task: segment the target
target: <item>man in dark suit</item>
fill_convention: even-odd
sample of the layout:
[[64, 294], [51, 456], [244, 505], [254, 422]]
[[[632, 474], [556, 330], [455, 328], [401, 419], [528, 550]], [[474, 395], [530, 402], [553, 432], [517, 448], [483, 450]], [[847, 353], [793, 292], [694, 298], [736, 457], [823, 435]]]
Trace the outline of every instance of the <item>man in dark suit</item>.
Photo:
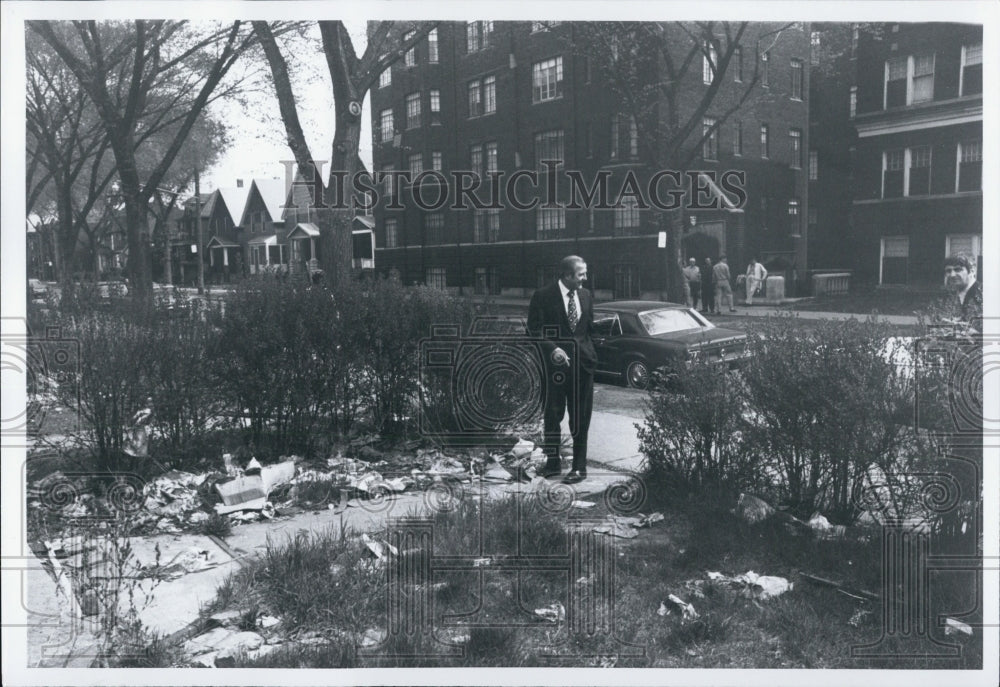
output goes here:
[[957, 315], [956, 319], [968, 326], [976, 333], [982, 333], [983, 303], [982, 290], [977, 278], [977, 267], [975, 259], [963, 253], [959, 253], [945, 258], [945, 285], [955, 296], [953, 303]]
[[534, 292], [529, 305], [528, 333], [539, 340], [545, 374], [544, 445], [547, 461], [541, 473], [546, 477], [558, 475], [561, 470], [559, 451], [561, 440], [560, 425], [568, 405], [570, 428], [573, 440], [573, 468], [563, 481], [568, 484], [582, 482], [587, 476], [587, 437], [592, 413], [594, 372], [597, 364], [597, 356], [591, 337], [593, 330], [593, 299], [591, 293], [582, 286], [587, 277], [587, 264], [578, 256], [568, 256], [560, 262], [560, 276], [557, 281]]

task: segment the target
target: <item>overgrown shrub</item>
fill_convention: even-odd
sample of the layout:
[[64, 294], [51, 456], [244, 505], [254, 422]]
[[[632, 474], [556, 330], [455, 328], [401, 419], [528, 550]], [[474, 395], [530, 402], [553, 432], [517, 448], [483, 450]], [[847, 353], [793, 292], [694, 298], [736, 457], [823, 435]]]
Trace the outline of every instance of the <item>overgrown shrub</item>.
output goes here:
[[805, 332], [792, 317], [777, 317], [758, 322], [750, 336], [754, 355], [744, 372], [749, 409], [745, 438], [749, 450], [765, 459], [777, 476], [777, 496], [799, 514], [807, 517], [820, 507], [835, 519], [850, 522], [859, 514], [860, 497], [871, 465], [890, 467], [899, 456], [903, 440], [911, 435], [909, 411], [913, 392], [912, 378], [896, 363], [894, 347], [902, 345], [886, 324], [875, 319], [820, 322]]
[[702, 360], [681, 371], [673, 386], [651, 393], [645, 424], [637, 430], [641, 449], [648, 459], [648, 477], [659, 486], [669, 490], [700, 490], [710, 487], [724, 487], [736, 491], [754, 490], [761, 481], [760, 464], [747, 450], [741, 435], [747, 394], [740, 375]]

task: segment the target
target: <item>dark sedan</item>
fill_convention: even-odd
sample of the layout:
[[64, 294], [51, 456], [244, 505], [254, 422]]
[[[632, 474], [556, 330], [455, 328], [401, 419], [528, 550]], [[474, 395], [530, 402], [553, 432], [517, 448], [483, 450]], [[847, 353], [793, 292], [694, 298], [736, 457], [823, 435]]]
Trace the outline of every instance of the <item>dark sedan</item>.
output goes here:
[[666, 372], [675, 371], [699, 358], [735, 365], [747, 357], [746, 335], [738, 331], [717, 327], [703, 317], [697, 310], [681, 305], [656, 301], [614, 301], [594, 306], [594, 341], [598, 357], [598, 373], [612, 375], [630, 387], [645, 388], [650, 384], [652, 371], [663, 368]]

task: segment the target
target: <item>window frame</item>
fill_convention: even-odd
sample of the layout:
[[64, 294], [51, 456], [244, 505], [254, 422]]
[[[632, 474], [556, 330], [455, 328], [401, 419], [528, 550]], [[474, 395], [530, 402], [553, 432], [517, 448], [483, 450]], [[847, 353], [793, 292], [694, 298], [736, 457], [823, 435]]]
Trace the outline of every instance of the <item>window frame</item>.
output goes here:
[[805, 74], [803, 60], [796, 58], [790, 59], [790, 100], [803, 101], [804, 99], [803, 94]]
[[[959, 96], [963, 97], [967, 95], [982, 95], [983, 91], [981, 87], [977, 93], [969, 94], [965, 92], [966, 88], [965, 75], [966, 67], [978, 65], [983, 69], [983, 42], [977, 43], [963, 44], [961, 48], [960, 67]], [[967, 63], [968, 55], [968, 49], [978, 46], [979, 50], [979, 62]], [[982, 85], [982, 74], [979, 81]]]
[[710, 116], [703, 116], [703, 120], [702, 135], [703, 139], [702, 150], [702, 159], [708, 161], [718, 161], [719, 144], [718, 137], [718, 119]]
[[408, 94], [405, 96], [406, 112], [406, 127], [408, 130], [422, 127], [422, 99], [420, 91]]
[[[563, 91], [564, 75], [562, 54], [532, 63], [532, 104], [535, 105], [561, 99], [564, 95]], [[545, 66], [551, 62], [552, 66]], [[552, 79], [548, 78], [551, 72]]]

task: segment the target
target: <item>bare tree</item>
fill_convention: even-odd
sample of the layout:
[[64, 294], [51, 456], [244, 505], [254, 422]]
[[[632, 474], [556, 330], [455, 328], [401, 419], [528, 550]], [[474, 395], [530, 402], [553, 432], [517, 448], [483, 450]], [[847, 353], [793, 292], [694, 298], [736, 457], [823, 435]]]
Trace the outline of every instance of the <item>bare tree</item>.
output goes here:
[[[331, 169], [345, 173], [348, 180], [364, 168], [358, 154], [361, 130], [361, 106], [366, 95], [384, 70], [388, 68], [437, 25], [433, 22], [375, 22], [370, 26], [367, 45], [363, 55], [358, 56], [346, 27], [339, 21], [319, 21], [318, 27], [332, 84], [335, 113], [335, 128], [330, 156]], [[275, 37], [274, 25], [257, 20], [253, 25], [269, 66], [288, 142], [301, 176], [315, 184], [314, 201], [319, 206], [320, 246], [321, 266], [333, 281], [350, 278], [352, 253], [351, 228], [354, 212], [351, 208], [328, 208], [331, 193], [309, 148], [301, 125], [287, 62]]]
[[[762, 73], [760, 55], [771, 49], [791, 24], [764, 25], [747, 22], [584, 22], [568, 41], [572, 50], [593, 60], [603, 76], [607, 87], [621, 104], [621, 114], [626, 115], [635, 128], [639, 161], [647, 170], [664, 169], [684, 171], [700, 156], [703, 144], [743, 107], [764, 96], [761, 87]], [[668, 299], [683, 301], [680, 243], [683, 219], [680, 209], [671, 211], [659, 211], [656, 222], [667, 237]], [[750, 65], [739, 82], [734, 80], [732, 70], [740, 58]], [[714, 120], [713, 126], [703, 129], [703, 123], [710, 112]], [[699, 92], [691, 87], [693, 83], [703, 83], [705, 87]], [[723, 99], [718, 96], [724, 92], [730, 97]]]
[[[56, 22], [31, 21], [27, 25], [56, 52], [95, 107], [115, 161], [119, 187], [126, 217], [128, 256], [127, 270], [132, 282], [131, 292], [138, 298], [148, 298], [152, 291], [151, 251], [147, 218], [150, 198], [163, 181], [196, 122], [213, 97], [220, 97], [219, 84], [244, 52], [254, 43], [254, 37], [238, 21], [224, 28], [191, 27], [187, 22], [137, 20], [133, 22], [102, 22], [90, 21]], [[162, 150], [162, 155], [147, 175], [140, 174], [141, 132], [145, 122], [146, 128], [161, 129], [169, 123], [176, 124], [173, 137]]]

